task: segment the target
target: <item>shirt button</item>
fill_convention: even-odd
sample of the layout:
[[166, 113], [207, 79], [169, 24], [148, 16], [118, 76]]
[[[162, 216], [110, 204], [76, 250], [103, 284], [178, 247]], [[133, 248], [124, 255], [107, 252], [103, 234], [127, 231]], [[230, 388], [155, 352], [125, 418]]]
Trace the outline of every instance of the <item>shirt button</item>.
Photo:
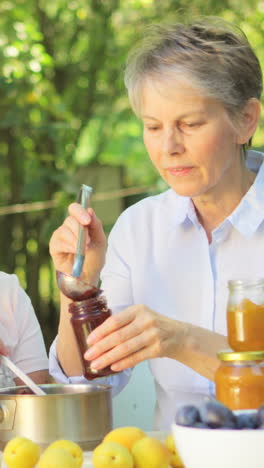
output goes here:
[[228, 230], [226, 229], [218, 229], [220, 230], [215, 233], [215, 240], [217, 243], [221, 243], [222, 242], [227, 238], [228, 234]]
[[223, 241], [223, 237], [221, 236], [217, 236], [215, 240], [216, 243], [218, 244], [222, 242]]

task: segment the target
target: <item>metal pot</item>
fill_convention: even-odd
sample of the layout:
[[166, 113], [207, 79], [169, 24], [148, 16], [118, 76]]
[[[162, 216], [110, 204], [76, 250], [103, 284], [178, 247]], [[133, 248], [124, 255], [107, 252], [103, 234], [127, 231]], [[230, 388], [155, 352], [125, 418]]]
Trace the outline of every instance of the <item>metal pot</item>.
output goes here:
[[112, 406], [111, 387], [106, 385], [78, 384], [49, 384], [39, 386], [48, 394], [44, 396], [33, 395], [27, 386], [5, 388], [0, 391], [0, 449], [3, 450], [7, 442], [17, 436], [24, 436], [39, 444], [41, 448], [45, 448], [56, 439], [66, 439], [71, 440], [79, 444], [83, 450], [92, 450], [101, 442], [103, 438], [112, 428]]

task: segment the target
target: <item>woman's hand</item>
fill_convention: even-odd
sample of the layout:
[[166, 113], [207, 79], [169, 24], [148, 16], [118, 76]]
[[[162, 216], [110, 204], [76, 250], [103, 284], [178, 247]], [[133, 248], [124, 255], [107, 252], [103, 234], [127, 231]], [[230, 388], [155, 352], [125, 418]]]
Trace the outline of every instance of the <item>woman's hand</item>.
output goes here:
[[69, 215], [58, 229], [54, 231], [49, 244], [50, 251], [56, 271], [57, 270], [71, 275], [74, 258], [77, 248], [77, 243], [79, 228], [80, 224], [88, 230], [86, 252], [82, 275], [82, 279], [96, 285], [101, 270], [104, 264], [106, 248], [107, 244], [106, 237], [103, 230], [101, 221], [96, 216], [93, 210], [89, 207], [87, 211], [78, 203], [74, 203], [69, 206]]
[[101, 369], [110, 365], [113, 371], [120, 371], [133, 366], [144, 360], [159, 357], [174, 357], [177, 351], [181, 347], [184, 340], [185, 332], [184, 324], [181, 323], [159, 314], [144, 305], [136, 305], [128, 308], [119, 313], [112, 316], [90, 334], [87, 341], [90, 347], [84, 356], [87, 360], [92, 361], [91, 366], [96, 369]]

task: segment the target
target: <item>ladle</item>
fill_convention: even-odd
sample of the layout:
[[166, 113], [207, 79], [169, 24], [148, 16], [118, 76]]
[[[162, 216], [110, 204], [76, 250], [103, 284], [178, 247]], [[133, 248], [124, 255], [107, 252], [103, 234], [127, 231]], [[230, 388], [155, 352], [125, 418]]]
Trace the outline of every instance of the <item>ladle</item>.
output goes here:
[[40, 396], [44, 396], [47, 395], [31, 378], [20, 369], [7, 357], [2, 355], [1, 357], [1, 361], [13, 372], [30, 388], [33, 393]]
[[[87, 228], [80, 225], [79, 228], [77, 250], [73, 265], [72, 274], [67, 274], [56, 270], [56, 277], [58, 286], [61, 292], [66, 296], [74, 301], [80, 301], [88, 298], [92, 295], [96, 295], [96, 292], [100, 293], [101, 291], [97, 288], [91, 285], [80, 279], [81, 274], [83, 266], [85, 255], [86, 244], [87, 234]], [[84, 184], [83, 183], [80, 190], [79, 201], [82, 207], [86, 209], [88, 206], [89, 200], [92, 192], [92, 188]]]
[[81, 301], [89, 298], [89, 297], [98, 295], [102, 291], [77, 277], [58, 271], [56, 271], [56, 277], [58, 286], [61, 292], [67, 297], [75, 301]]
[[[77, 248], [76, 256], [75, 257], [72, 272], [72, 277], [80, 277], [82, 271], [85, 255], [87, 235], [87, 228], [80, 225], [79, 228]], [[93, 189], [89, 186], [82, 184], [80, 191], [79, 197], [79, 201], [81, 205], [84, 209], [87, 209], [90, 197]]]

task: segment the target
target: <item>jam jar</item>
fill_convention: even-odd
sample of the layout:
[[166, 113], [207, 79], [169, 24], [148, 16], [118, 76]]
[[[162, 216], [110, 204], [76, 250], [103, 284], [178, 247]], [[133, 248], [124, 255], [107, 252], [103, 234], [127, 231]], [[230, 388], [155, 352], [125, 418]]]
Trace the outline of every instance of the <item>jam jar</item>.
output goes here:
[[228, 407], [232, 410], [249, 409], [258, 409], [264, 402], [264, 351], [248, 352], [235, 352], [227, 350], [219, 352], [217, 356], [220, 360], [220, 364], [215, 375], [216, 395], [216, 399]]
[[228, 342], [230, 347], [235, 351], [259, 351], [264, 350], [264, 279], [259, 279], [257, 280], [232, 280], [228, 282], [229, 292], [229, 297], [227, 307], [227, 320]]
[[115, 372], [111, 370], [110, 366], [103, 369], [97, 370], [92, 368], [89, 361], [84, 358], [84, 354], [88, 348], [87, 339], [89, 334], [106, 320], [111, 315], [111, 311], [108, 307], [105, 297], [101, 295], [102, 291], [100, 289], [94, 288], [91, 296], [85, 300], [73, 302], [69, 304], [69, 311], [71, 315], [71, 322], [76, 339], [83, 369], [83, 374], [87, 379], [92, 380], [96, 378], [103, 377], [115, 374]]

